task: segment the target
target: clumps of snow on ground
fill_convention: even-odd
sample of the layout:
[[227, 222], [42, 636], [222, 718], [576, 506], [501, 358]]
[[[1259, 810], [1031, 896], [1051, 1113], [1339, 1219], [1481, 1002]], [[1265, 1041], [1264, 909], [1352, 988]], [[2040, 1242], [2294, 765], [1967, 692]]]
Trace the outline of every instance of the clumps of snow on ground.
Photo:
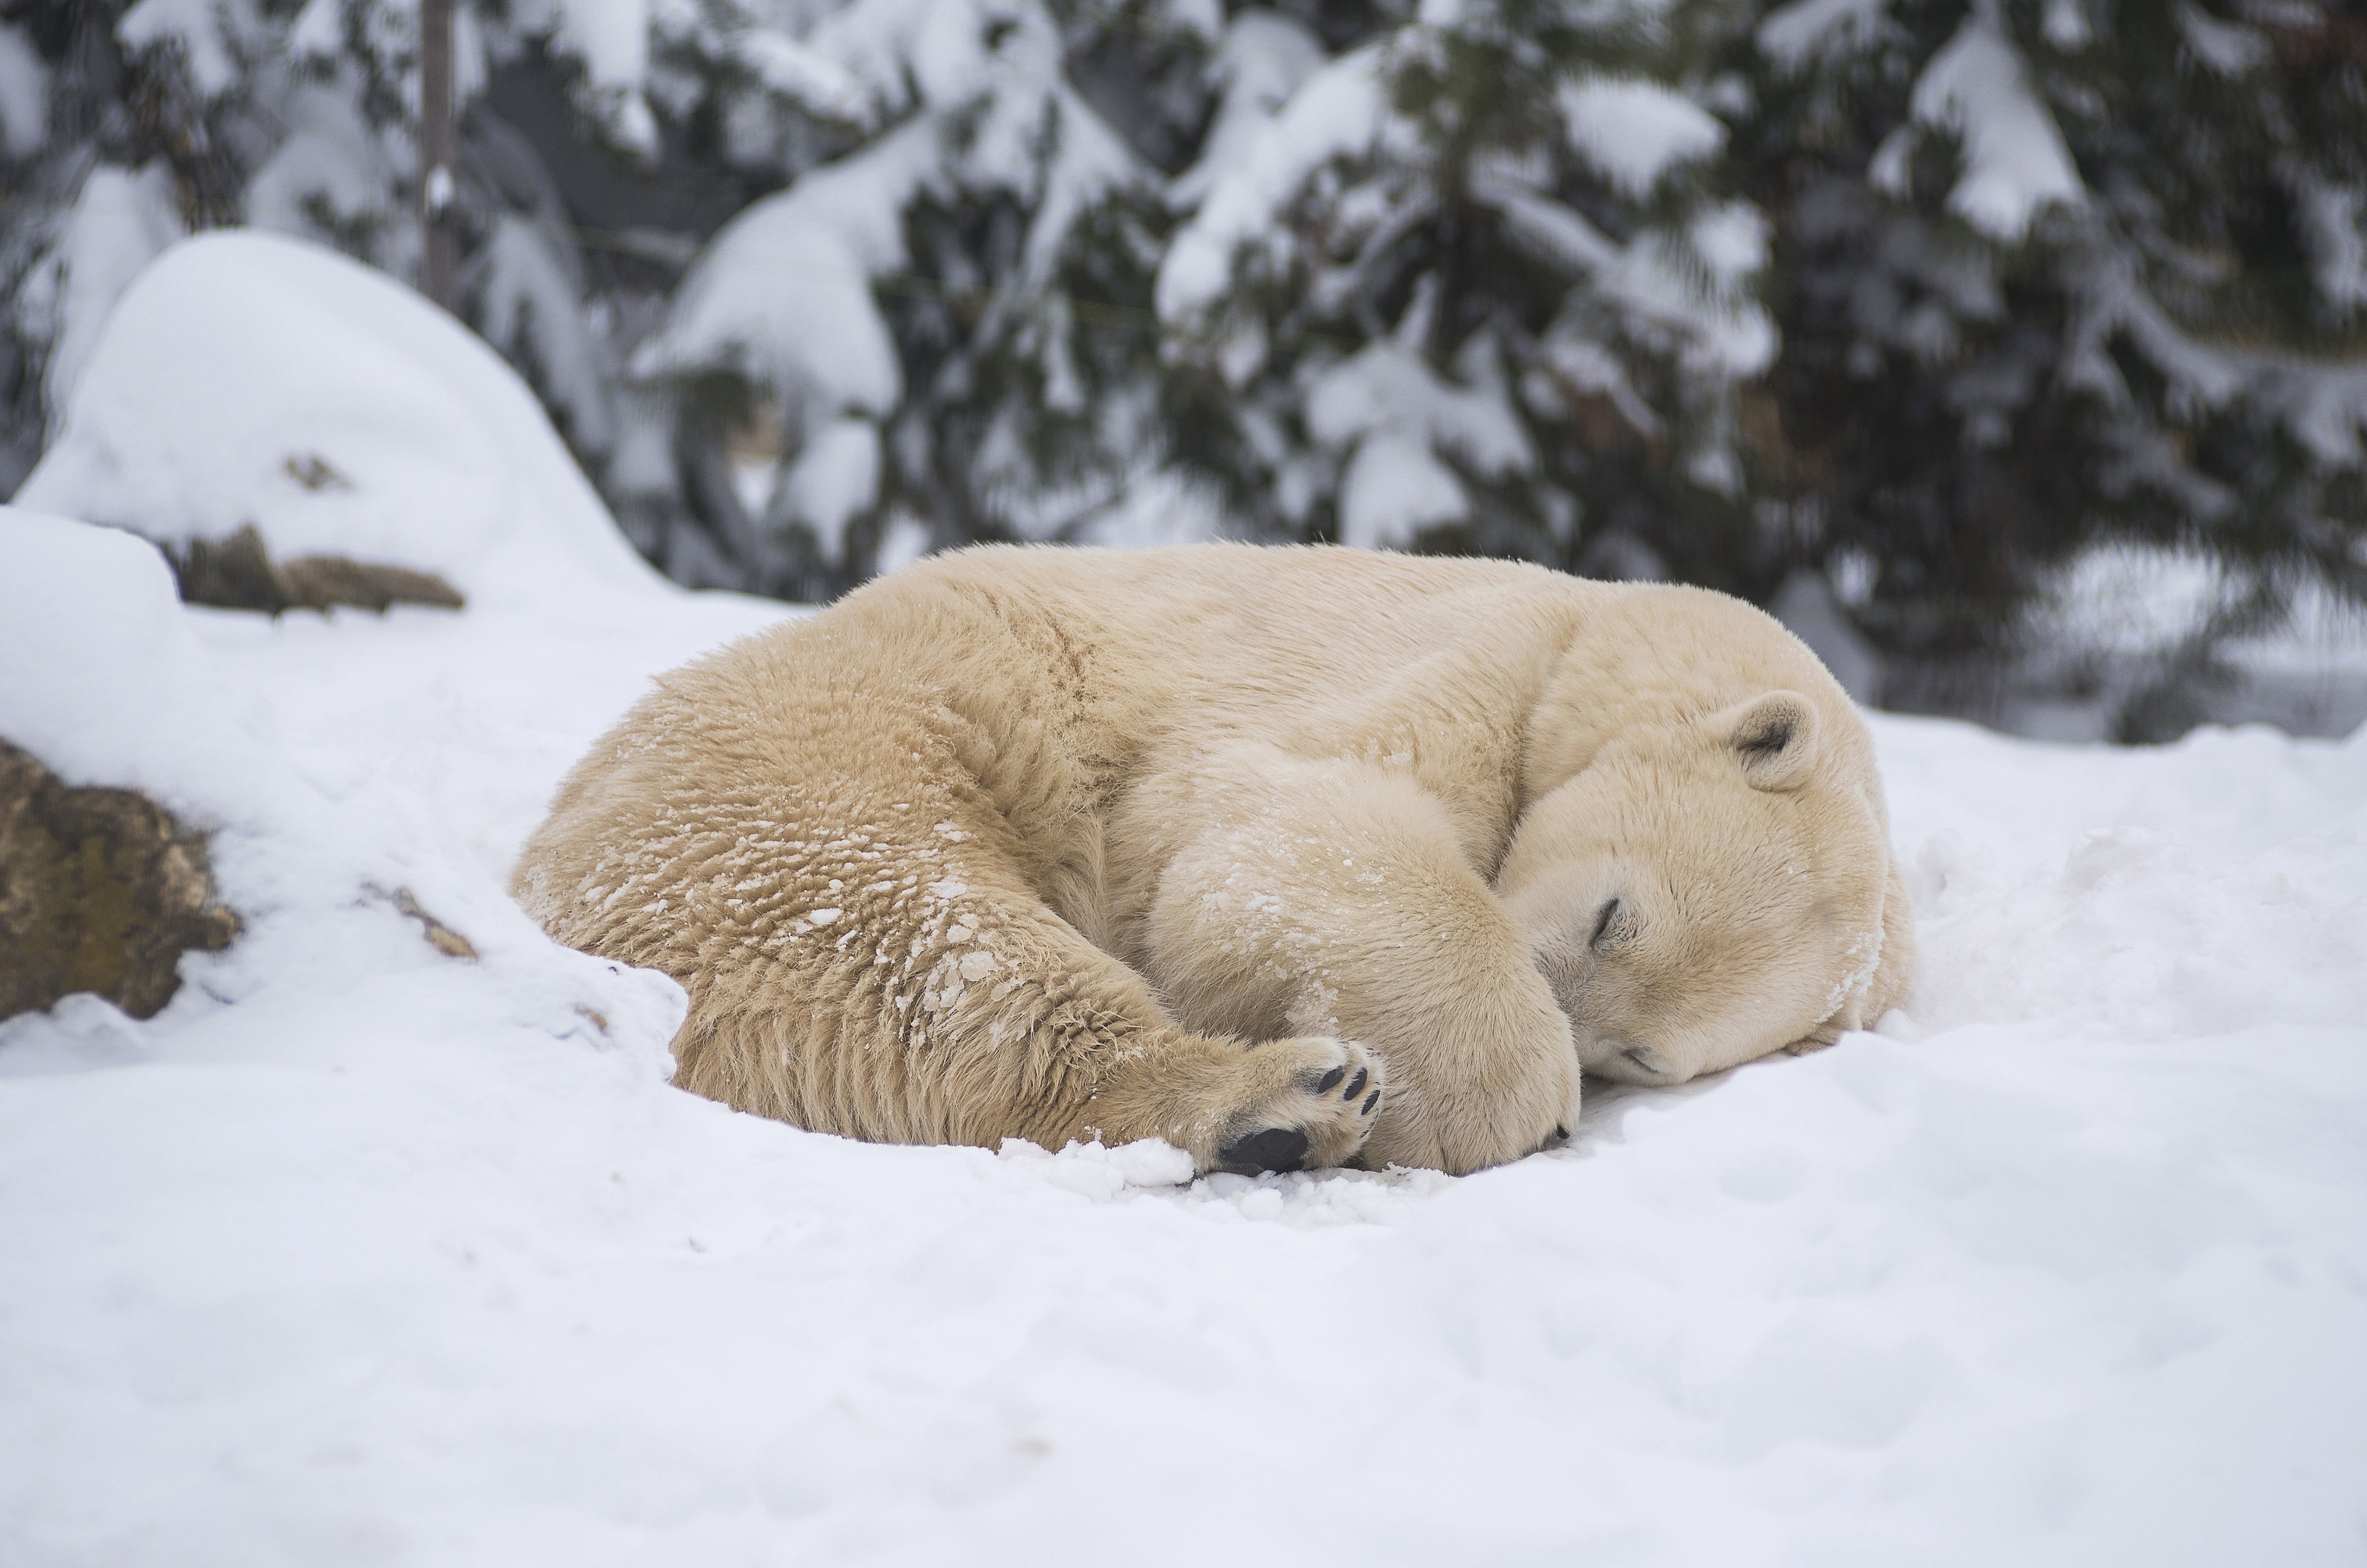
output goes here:
[[[182, 607], [147, 546], [86, 524], [1, 512], [0, 728], [82, 783], [137, 784], [211, 833], [215, 872], [248, 927], [150, 1023], [83, 998], [0, 1030], [0, 1561], [15, 1564], [1033, 1562], [1067, 1552], [1184, 1565], [1241, 1553], [1314, 1562], [2337, 1564], [2367, 1547], [2367, 734], [2337, 744], [2217, 730], [2146, 752], [2043, 746], [1936, 721], [1874, 720], [1922, 935], [1924, 982], [1881, 1030], [1671, 1091], [1596, 1090], [1569, 1146], [1464, 1179], [1405, 1171], [1193, 1180], [1172, 1149], [902, 1148], [859, 1145], [732, 1113], [663, 1081], [681, 993], [668, 981], [553, 947], [505, 897], [506, 866], [563, 770], [658, 670], [779, 618], [781, 606], [608, 580], [600, 543], [509, 585], [479, 576], [470, 610], [263, 617]], [[425, 337], [387, 344], [353, 321], [320, 338], [341, 377], [393, 393], [356, 487], [416, 483], [394, 448], [425, 367], [461, 363]], [[124, 453], [183, 451], [174, 421], [239, 430], [244, 403], [300, 411], [278, 381], [232, 376], [118, 434]], [[476, 947], [475, 961], [445, 957], [388, 894], [399, 887]], [[291, 313], [334, 321], [326, 275], [289, 273]], [[274, 375], [326, 374], [291, 343]]]

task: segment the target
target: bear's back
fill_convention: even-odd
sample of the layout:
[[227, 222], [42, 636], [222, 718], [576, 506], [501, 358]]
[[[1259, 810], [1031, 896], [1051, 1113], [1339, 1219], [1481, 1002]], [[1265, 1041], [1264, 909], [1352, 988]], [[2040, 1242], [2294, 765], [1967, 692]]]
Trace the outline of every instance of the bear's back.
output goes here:
[[1367, 706], [1374, 694], [1420, 667], [1437, 676], [1440, 655], [1460, 649], [1497, 667], [1532, 664], [1567, 643], [1589, 604], [1621, 590], [1519, 563], [1401, 556], [1327, 547], [1271, 547], [1223, 543], [1131, 551], [1019, 546], [982, 546], [931, 558], [860, 590], [811, 623], [817, 631], [835, 619], [865, 648], [894, 648], [902, 669], [937, 668], [962, 695], [1047, 673], [1070, 694], [1087, 690], [1123, 728], [1296, 727], [1330, 709]]

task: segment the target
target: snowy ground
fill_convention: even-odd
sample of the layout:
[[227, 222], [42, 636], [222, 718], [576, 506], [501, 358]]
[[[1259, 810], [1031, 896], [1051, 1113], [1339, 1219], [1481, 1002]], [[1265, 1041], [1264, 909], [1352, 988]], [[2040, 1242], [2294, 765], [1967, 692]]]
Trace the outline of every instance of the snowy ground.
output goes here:
[[[1178, 1184], [1172, 1152], [908, 1149], [855, 1145], [736, 1115], [665, 1086], [674, 987], [550, 946], [505, 899], [505, 866], [561, 771], [654, 671], [784, 612], [745, 600], [675, 593], [610, 562], [540, 593], [477, 580], [470, 611], [262, 617], [182, 608], [153, 551], [119, 534], [0, 512], [0, 730], [80, 782], [138, 784], [213, 830], [216, 871], [248, 930], [146, 1025], [84, 998], [0, 1031], [0, 1564], [144, 1565], [1129, 1562], [1870, 1564], [2356, 1564], [2367, 1540], [2367, 733], [2339, 744], [2214, 730], [2155, 752], [2045, 747], [1934, 721], [1874, 721], [1926, 953], [1920, 992], [1880, 1032], [1670, 1092], [1599, 1091], [1571, 1147], [1477, 1176], [1328, 1174]], [[477, 962], [442, 957], [390, 900], [399, 887], [475, 943]], [[93, 475], [153, 460], [91, 446], [95, 407], [65, 445]], [[546, 548], [582, 517], [554, 502]]]

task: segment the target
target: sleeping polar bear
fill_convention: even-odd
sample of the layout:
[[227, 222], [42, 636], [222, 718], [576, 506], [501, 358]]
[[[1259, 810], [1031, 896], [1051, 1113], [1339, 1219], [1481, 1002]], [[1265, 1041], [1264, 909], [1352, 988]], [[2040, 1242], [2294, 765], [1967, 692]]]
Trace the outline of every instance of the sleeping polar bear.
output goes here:
[[1873, 1021], [1909, 983], [1913, 941], [1868, 735], [1846, 696], [1806, 647], [1756, 608], [1702, 589], [1586, 582], [1531, 566], [1306, 547], [1208, 545], [1137, 553], [991, 546], [931, 559], [664, 677], [574, 769], [515, 872], [515, 895], [556, 938], [589, 952], [666, 971], [691, 998], [674, 1046], [680, 1085], [743, 1110], [861, 1139], [981, 1144], [1166, 1138], [1208, 1171], [1394, 1163], [1463, 1172], [1525, 1155], [1573, 1127], [1582, 1073], [1668, 1085]]

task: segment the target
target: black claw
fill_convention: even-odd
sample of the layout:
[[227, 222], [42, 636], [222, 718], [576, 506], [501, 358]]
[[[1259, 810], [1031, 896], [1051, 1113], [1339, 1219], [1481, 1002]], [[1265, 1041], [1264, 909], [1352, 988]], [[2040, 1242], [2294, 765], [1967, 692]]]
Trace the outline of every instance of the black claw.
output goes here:
[[1253, 1176], [1266, 1171], [1291, 1172], [1301, 1169], [1310, 1145], [1307, 1134], [1298, 1129], [1276, 1127], [1255, 1132], [1218, 1150], [1217, 1168], [1231, 1173]]
[[1359, 1066], [1353, 1077], [1348, 1084], [1342, 1097], [1343, 1100], [1352, 1100], [1364, 1090], [1368, 1078], [1368, 1071], [1365, 1068]]
[[1344, 1075], [1344, 1067], [1334, 1066], [1321, 1078], [1316, 1087], [1316, 1093], [1326, 1093], [1340, 1083]]
[[1361, 1108], [1360, 1114], [1371, 1115], [1381, 1096], [1381, 1091], [1376, 1089], [1368, 1094]]

